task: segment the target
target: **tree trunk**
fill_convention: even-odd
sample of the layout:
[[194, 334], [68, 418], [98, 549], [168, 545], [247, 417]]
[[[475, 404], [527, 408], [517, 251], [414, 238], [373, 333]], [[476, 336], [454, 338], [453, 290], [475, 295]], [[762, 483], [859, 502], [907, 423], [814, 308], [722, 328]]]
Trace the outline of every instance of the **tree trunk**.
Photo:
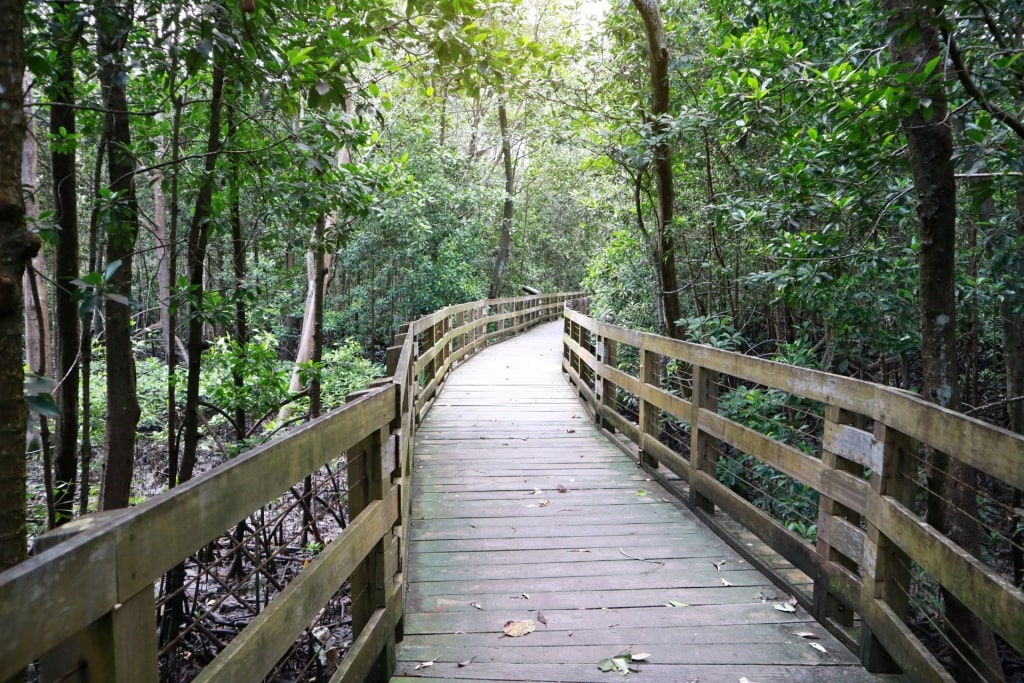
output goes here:
[[[942, 69], [935, 69], [927, 81], [910, 94], [919, 102], [930, 101], [930, 112], [919, 106], [904, 118], [903, 125], [907, 138], [917, 200], [918, 230], [920, 248], [919, 267], [920, 312], [924, 371], [923, 397], [933, 402], [956, 411], [960, 408], [956, 326], [955, 265], [956, 187], [952, 157], [953, 139]], [[977, 526], [976, 471], [938, 451], [929, 453], [927, 521], [976, 557], [982, 532]], [[954, 651], [952, 672], [957, 681], [1003, 681], [1003, 677], [992, 631], [947, 590], [943, 589], [946, 633]], [[882, 7], [888, 14], [888, 27], [894, 37], [889, 45], [893, 61], [914, 70], [943, 55], [934, 13], [914, 0], [885, 0]]]
[[[25, 364], [29, 370], [39, 376], [51, 376], [50, 335], [45, 277], [46, 265], [44, 253], [40, 251], [27, 265], [23, 278], [23, 289], [25, 320]], [[27, 222], [36, 223], [39, 218], [38, 189], [38, 148], [32, 107], [26, 103], [31, 99], [31, 80], [26, 72], [24, 87], [26, 125], [26, 135], [22, 149], [22, 181]], [[43, 482], [46, 501], [48, 528], [53, 529], [57, 524], [58, 516], [55, 503], [52, 451], [48, 416], [40, 414], [38, 435], [43, 471]]]
[[189, 297], [187, 354], [188, 360], [184, 423], [183, 453], [178, 481], [182, 483], [191, 479], [196, 462], [198, 443], [199, 389], [201, 358], [204, 346], [203, 335], [202, 309], [204, 293], [204, 270], [212, 215], [212, 200], [216, 182], [214, 171], [221, 148], [221, 113], [223, 101], [224, 71], [223, 67], [225, 56], [221, 50], [216, 50], [214, 57], [208, 137], [203, 180], [196, 201], [189, 229], [188, 246]]
[[[78, 460], [79, 400], [79, 363], [80, 335], [77, 285], [73, 284], [80, 276], [78, 231], [76, 146], [72, 143], [65, 146], [50, 145], [55, 219], [61, 233], [55, 251], [55, 268], [58, 285], [55, 289], [56, 340], [55, 349], [55, 375], [61, 381], [55, 396], [60, 414], [57, 423], [57, 437], [55, 445], [55, 486], [57, 493], [55, 504], [58, 524], [71, 520], [74, 502], [76, 472]], [[54, 44], [57, 66], [50, 94], [51, 103], [49, 128], [52, 136], [72, 136], [76, 133], [74, 48], [81, 30], [76, 10], [76, 3], [62, 0], [55, 15], [61, 29]]]
[[131, 312], [129, 304], [132, 289], [133, 255], [138, 229], [138, 209], [135, 186], [135, 161], [132, 148], [126, 89], [127, 76], [123, 52], [131, 21], [128, 10], [117, 5], [115, 0], [105, 0], [98, 8], [96, 24], [99, 71], [105, 114], [104, 126], [110, 190], [115, 197], [107, 221], [106, 264], [113, 272], [108, 278], [104, 300], [107, 354], [107, 383], [106, 460], [99, 504], [103, 510], [126, 507], [129, 503], [133, 473], [136, 433], [140, 409], [137, 401], [135, 367], [131, 342]]
[[21, 171], [22, 145], [26, 128], [23, 91], [24, 60], [22, 32], [25, 0], [0, 0], [0, 25], [5, 27], [4, 38], [0, 43], [0, 570], [13, 566], [26, 558], [26, 528], [25, 511], [26, 489], [25, 430], [27, 408], [23, 393], [24, 375], [22, 355], [24, 326], [22, 280], [26, 262], [38, 253], [39, 239], [26, 230]]
[[177, 383], [175, 375], [178, 363], [177, 330], [177, 308], [171, 305], [171, 298], [175, 291], [174, 285], [177, 274], [177, 242], [179, 215], [179, 178], [180, 136], [183, 100], [179, 94], [173, 93], [172, 98], [174, 109], [172, 124], [171, 159], [173, 163], [170, 187], [171, 194], [169, 222], [162, 262], [167, 271], [161, 276], [166, 278], [166, 289], [161, 286], [161, 315], [163, 330], [163, 339], [168, 373], [167, 396], [168, 421], [167, 428], [168, 454], [168, 489], [176, 486], [179, 467], [179, 449], [178, 418], [176, 392]]
[[[1010, 430], [1019, 434], [1024, 434], [1024, 296], [1018, 290], [1015, 296], [1005, 296], [1000, 303], [1000, 312], [1003, 328], [1004, 347], [1003, 351], [1006, 367], [1005, 385], [1006, 389], [1007, 410]], [[1014, 584], [1020, 586], [1024, 578], [1024, 526], [1018, 523], [1013, 536], [1014, 542], [1011, 553], [1012, 557]], [[1017, 226], [1016, 238], [1024, 243], [1024, 190], [1018, 190], [1016, 196]], [[1020, 490], [1014, 490], [1012, 507], [1022, 508], [1022, 494]]]
[[514, 186], [515, 182], [511, 151], [511, 146], [505, 102], [501, 102], [498, 106], [498, 111], [505, 184], [505, 191], [497, 253], [492, 274], [489, 298], [496, 298], [500, 296], [503, 272], [508, 261], [509, 255], [514, 205]]
[[[659, 143], [654, 149], [654, 168], [657, 198], [657, 230], [651, 242], [656, 263], [658, 288], [660, 324], [663, 334], [672, 337], [678, 337], [677, 322], [681, 317], [673, 231], [674, 197], [672, 149], [667, 143]], [[657, 0], [632, 0], [643, 21], [648, 41], [652, 95], [650, 121], [655, 132], [664, 127], [661, 118], [669, 113], [669, 53], [659, 6]]]
[[[247, 354], [248, 333], [245, 288], [246, 290], [246, 261], [245, 242], [243, 237], [240, 198], [242, 181], [239, 169], [239, 157], [235, 154], [231, 159], [231, 198], [232, 264], [234, 280], [235, 334], [234, 339], [241, 353]], [[247, 432], [246, 422], [247, 418], [244, 407], [240, 404], [235, 407], [234, 421], [236, 432], [236, 442], [240, 443], [246, 438]], [[228, 139], [233, 140], [237, 134], [237, 122], [234, 107], [228, 107]], [[233, 383], [240, 391], [244, 387], [245, 377], [239, 370], [233, 370]]]

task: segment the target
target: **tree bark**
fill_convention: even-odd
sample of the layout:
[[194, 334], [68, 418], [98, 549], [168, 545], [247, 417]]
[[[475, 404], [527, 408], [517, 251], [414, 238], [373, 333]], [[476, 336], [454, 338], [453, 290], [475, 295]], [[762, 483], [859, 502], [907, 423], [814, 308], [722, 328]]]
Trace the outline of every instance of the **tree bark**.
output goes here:
[[5, 26], [4, 39], [0, 41], [0, 570], [13, 566], [26, 558], [26, 532], [25, 503], [26, 489], [25, 430], [27, 408], [23, 393], [24, 375], [22, 356], [24, 326], [22, 280], [26, 262], [39, 252], [39, 239], [26, 230], [24, 201], [21, 183], [22, 145], [26, 130], [23, 89], [24, 61], [22, 28], [25, 0], [0, 0], [0, 26]]
[[[656, 262], [661, 333], [671, 337], [678, 337], [677, 321], [682, 317], [681, 313], [673, 231], [674, 197], [672, 148], [663, 142], [654, 147], [654, 170], [657, 198], [657, 232], [652, 237], [652, 249]], [[656, 133], [664, 127], [662, 117], [669, 113], [669, 54], [658, 0], [632, 0], [643, 21], [649, 47], [649, 61], [652, 95], [649, 122]]]
[[489, 298], [498, 298], [500, 294], [503, 274], [509, 258], [512, 222], [513, 221], [515, 180], [511, 149], [511, 143], [505, 101], [498, 104], [498, 112], [505, 185], [505, 191], [502, 212], [502, 217], [495, 263], [492, 274]]
[[214, 172], [221, 148], [221, 115], [223, 102], [224, 72], [224, 55], [222, 50], [216, 50], [214, 57], [208, 137], [203, 180], [196, 201], [189, 229], [188, 246], [189, 297], [187, 354], [188, 360], [184, 423], [183, 452], [178, 482], [183, 483], [192, 478], [196, 461], [199, 436], [198, 429], [201, 356], [204, 349], [202, 311], [204, 292], [204, 272], [212, 212], [212, 200], [216, 182]]
[[[924, 366], [923, 396], [932, 402], [958, 411], [960, 407], [956, 325], [957, 315], [955, 288], [956, 188], [953, 159], [953, 138], [942, 68], [936, 68], [925, 82], [910, 92], [919, 104], [903, 121], [913, 173], [918, 218], [921, 349]], [[927, 521], [974, 556], [978, 556], [981, 531], [977, 524], [977, 476], [974, 469], [934, 449], [929, 455]], [[1003, 677], [992, 631], [947, 590], [943, 589], [946, 635], [953, 647], [952, 672], [957, 681], [1003, 681]], [[890, 51], [893, 61], [912, 71], [943, 55], [935, 14], [918, 0], [883, 0], [891, 35]]]
[[[1024, 296], [1019, 291], [1013, 296], [1005, 296], [1000, 303], [1000, 313], [1002, 321], [1004, 344], [1003, 351], [1006, 367], [1005, 381], [1008, 417], [1010, 430], [1019, 434], [1024, 434]], [[1024, 525], [1018, 524], [1013, 536], [1014, 542], [1011, 553], [1013, 568], [1014, 584], [1019, 586], [1024, 579]], [[1018, 190], [1016, 195], [1017, 229], [1015, 237], [1024, 243], [1024, 190]], [[1022, 492], [1016, 489], [1013, 493], [1012, 506], [1016, 508], [1022, 508]]]
[[126, 507], [129, 503], [133, 473], [137, 423], [140, 412], [137, 400], [135, 367], [131, 342], [131, 310], [128, 302], [132, 291], [133, 255], [138, 229], [138, 208], [135, 185], [135, 160], [132, 146], [126, 89], [127, 76], [123, 52], [132, 21], [127, 9], [119, 6], [115, 0], [105, 0], [97, 9], [96, 25], [99, 74], [105, 111], [104, 130], [107, 144], [108, 186], [113, 196], [107, 222], [106, 262], [108, 270], [119, 264], [107, 280], [104, 300], [107, 354], [107, 418], [105, 434], [106, 460], [99, 504], [103, 510]]
[[[55, 252], [55, 267], [58, 286], [55, 291], [56, 340], [55, 349], [55, 374], [60, 383], [55, 396], [59, 412], [55, 448], [55, 505], [58, 524], [72, 519], [78, 458], [79, 402], [79, 363], [80, 333], [78, 307], [78, 287], [74, 283], [80, 276], [79, 261], [76, 148], [73, 142], [65, 146], [51, 145], [51, 159], [55, 220], [60, 232]], [[49, 128], [52, 136], [72, 136], [76, 133], [74, 48], [81, 31], [74, 1], [60, 0], [54, 24], [60, 27], [54, 41], [57, 66], [50, 94], [51, 103]]]

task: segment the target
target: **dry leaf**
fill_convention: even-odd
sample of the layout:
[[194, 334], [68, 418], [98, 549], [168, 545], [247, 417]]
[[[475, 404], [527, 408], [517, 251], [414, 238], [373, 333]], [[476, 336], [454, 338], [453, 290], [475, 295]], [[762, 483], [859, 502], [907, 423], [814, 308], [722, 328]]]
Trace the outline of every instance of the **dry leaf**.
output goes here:
[[638, 653], [630, 655], [633, 661], [645, 661], [651, 656], [650, 653]]
[[517, 621], [511, 620], [506, 622], [503, 628], [504, 633], [501, 637], [519, 637], [524, 636], [535, 631], [536, 626], [533, 620], [528, 620]]
[[674, 600], [670, 600], [665, 606], [672, 607], [688, 607], [689, 605], [685, 603]]
[[475, 601], [469, 603], [470, 606], [476, 608], [474, 609], [482, 610], [484, 609], [481, 604]]
[[538, 611], [536, 615], [536, 620], [542, 624], [546, 626], [548, 625], [548, 622], [545, 616], [544, 616], [542, 612]]
[[716, 570], [720, 573], [721, 569], [727, 561], [728, 560], [723, 560], [719, 562], [712, 562], [713, 566], [715, 566]]
[[465, 667], [469, 665], [474, 661], [476, 657], [475, 656], [471, 658], [470, 659], [459, 662], [457, 666], [461, 668]]
[[808, 644], [815, 649], [823, 653], [824, 654], [828, 654], [828, 651], [820, 644], [816, 642], [812, 642]]
[[572, 428], [568, 428], [570, 429], [567, 429], [567, 433], [575, 433], [576, 430]]
[[792, 613], [796, 612], [796, 608], [792, 604], [786, 603], [774, 603], [773, 608], [779, 611], [788, 613]]
[[535, 487], [531, 495], [537, 495], [543, 492], [542, 491], [542, 490], [538, 488]]
[[415, 666], [415, 670], [419, 670], [425, 668], [433, 666], [437, 660], [437, 658], [433, 659], [435, 660], [431, 660], [425, 661], [420, 663]]
[[538, 501], [538, 506], [542, 508], [547, 506], [550, 505], [550, 501], [545, 499]]
[[796, 606], [798, 603], [797, 599], [793, 596], [789, 596], [788, 599], [787, 603], [793, 606]]
[[725, 586], [730, 587], [735, 585], [733, 584], [724, 578], [720, 578], [721, 583]]
[[818, 639], [821, 637], [817, 634], [812, 632], [793, 632], [793, 635], [803, 638], [808, 639]]
[[560, 483], [559, 483], [557, 487], [558, 491], [561, 493], [567, 493], [569, 490], [566, 486]]

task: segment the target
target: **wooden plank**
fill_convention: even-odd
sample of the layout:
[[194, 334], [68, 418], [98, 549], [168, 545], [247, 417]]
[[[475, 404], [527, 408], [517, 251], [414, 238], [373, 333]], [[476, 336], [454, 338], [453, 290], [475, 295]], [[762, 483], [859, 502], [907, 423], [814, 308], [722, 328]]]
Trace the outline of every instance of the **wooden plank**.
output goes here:
[[83, 627], [103, 617], [118, 601], [116, 577], [111, 568], [116, 565], [116, 540], [109, 530], [116, 519], [86, 531], [3, 572], [0, 582], [0, 603], [3, 607], [3, 617], [0, 621], [0, 680], [6, 681], [32, 661], [70, 637]]
[[882, 451], [873, 433], [845, 424], [840, 424], [827, 419], [825, 426], [822, 449], [841, 457], [852, 461], [876, 471], [880, 471], [882, 466]]
[[1024, 437], [956, 412], [942, 408], [915, 395], [885, 387], [878, 387], [874, 402], [874, 418], [908, 436], [943, 452], [1018, 489], [1024, 489]]
[[212, 681], [259, 681], [274, 665], [353, 571], [364, 561], [380, 538], [391, 529], [398, 516], [398, 489], [396, 485], [385, 500], [373, 500], [327, 548], [281, 592], [196, 678], [197, 683]]
[[403, 584], [400, 582], [395, 584], [388, 598], [386, 607], [375, 610], [363, 630], [349, 648], [338, 668], [330, 678], [330, 683], [363, 683], [374, 665], [386, 637], [393, 632], [403, 615]]
[[[169, 568], [282, 491], [281, 482], [297, 482], [360, 441], [369, 433], [389, 423], [396, 415], [393, 388], [384, 388], [303, 426], [282, 439], [257, 447], [232, 461], [135, 508], [117, 523], [117, 548], [126, 550], [117, 556], [117, 575], [119, 596], [127, 597], [141, 591]], [[181, 524], [182, 519], [190, 520], [188, 524]]]
[[814, 488], [818, 488], [822, 479], [823, 468], [820, 460], [804, 453], [793, 447], [764, 435], [743, 425], [710, 411], [701, 409], [698, 418], [701, 430], [735, 447], [744, 453], [752, 455], [761, 461], [797, 480]]
[[872, 496], [869, 500], [867, 516], [880, 532], [892, 540], [931, 576], [960, 600], [1019, 652], [1024, 652], [1024, 593], [919, 518], [909, 509], [888, 496]]

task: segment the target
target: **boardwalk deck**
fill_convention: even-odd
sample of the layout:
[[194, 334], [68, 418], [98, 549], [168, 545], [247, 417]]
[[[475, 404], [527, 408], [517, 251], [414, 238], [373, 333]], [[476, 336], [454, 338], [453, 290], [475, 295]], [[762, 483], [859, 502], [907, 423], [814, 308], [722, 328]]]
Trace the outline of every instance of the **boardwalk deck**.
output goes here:
[[[618, 675], [599, 671], [598, 661], [625, 651], [651, 654], [631, 678], [639, 681], [685, 683], [805, 681], [857, 683], [892, 679], [864, 672], [852, 654], [800, 609], [791, 614], [773, 608], [786, 598], [594, 429], [560, 371], [561, 323], [553, 323], [483, 352], [455, 372], [418, 432], [409, 556], [407, 614], [393, 683], [444, 681], [615, 681]], [[506, 621], [534, 619], [537, 631], [518, 638], [500, 637]], [[801, 639], [796, 632], [815, 632], [820, 640]]]

